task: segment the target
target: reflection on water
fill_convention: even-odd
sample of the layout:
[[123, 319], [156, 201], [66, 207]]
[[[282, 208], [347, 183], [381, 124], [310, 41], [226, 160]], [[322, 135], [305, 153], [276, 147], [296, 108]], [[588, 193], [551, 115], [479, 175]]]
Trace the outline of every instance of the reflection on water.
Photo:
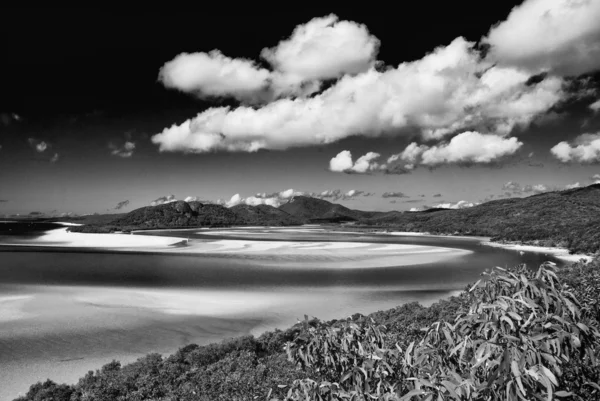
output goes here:
[[[276, 230], [260, 230], [252, 235], [231, 230], [225, 235], [208, 235], [199, 231], [152, 233], [201, 239], [230, 238], [297, 241], [348, 241], [439, 246], [471, 250], [471, 254], [424, 265], [375, 268], [331, 269], [316, 265], [301, 269], [285, 268], [295, 256], [268, 255], [268, 262], [241, 256], [120, 254], [96, 252], [34, 251], [0, 246], [0, 399], [8, 398], [26, 390], [30, 383], [50, 377], [58, 381], [74, 381], [88, 370], [114, 359], [129, 361], [150, 352], [170, 352], [190, 342], [205, 343], [246, 333], [258, 334], [274, 327], [285, 328], [306, 314], [325, 319], [344, 317], [356, 312], [368, 313], [415, 300], [427, 304], [459, 290], [477, 279], [484, 270], [496, 266], [511, 266], [520, 263], [536, 266], [552, 257], [530, 253], [523, 254], [479, 245], [477, 240], [452, 238], [408, 237], [335, 233], [325, 231], [280, 229]], [[19, 235], [36, 236], [36, 229], [22, 228]], [[0, 225], [0, 242], [6, 241], [7, 230]]]

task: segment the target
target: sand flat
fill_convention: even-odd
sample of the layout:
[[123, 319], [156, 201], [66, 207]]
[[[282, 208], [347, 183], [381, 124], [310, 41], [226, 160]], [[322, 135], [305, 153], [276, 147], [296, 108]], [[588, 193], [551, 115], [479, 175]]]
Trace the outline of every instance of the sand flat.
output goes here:
[[259, 259], [265, 257], [264, 264], [276, 264], [284, 261], [283, 267], [308, 268], [315, 265], [337, 269], [385, 267], [433, 263], [444, 259], [464, 256], [473, 252], [467, 250], [423, 245], [386, 244], [362, 242], [326, 241], [266, 241], [230, 239], [189, 239], [182, 237], [171, 237], [151, 235], [113, 234], [100, 234], [69, 232], [67, 227], [49, 231], [38, 238], [14, 240], [8, 245], [23, 246], [97, 249], [119, 252], [145, 252], [171, 254], [216, 255]]

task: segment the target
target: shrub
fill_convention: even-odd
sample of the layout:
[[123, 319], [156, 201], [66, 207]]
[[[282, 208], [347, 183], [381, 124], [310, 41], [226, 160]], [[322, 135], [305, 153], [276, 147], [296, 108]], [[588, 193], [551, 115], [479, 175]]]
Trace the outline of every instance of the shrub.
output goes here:
[[[600, 340], [597, 323], [580, 305], [570, 286], [561, 284], [552, 265], [544, 264], [535, 273], [523, 266], [511, 271], [496, 268], [463, 296], [470, 301], [470, 307], [450, 320], [441, 320], [430, 325], [419, 342], [412, 342], [404, 351], [398, 343], [392, 345], [385, 341], [385, 329], [368, 320], [359, 325], [349, 320], [340, 327], [318, 326], [309, 328], [287, 347], [289, 358], [304, 369], [310, 368], [324, 375], [324, 380], [305, 379], [294, 381], [285, 398], [291, 400], [405, 400], [414, 399], [423, 400], [446, 399], [518, 400], [547, 399], [577, 395], [569, 391], [572, 387], [561, 378], [570, 361], [579, 359], [579, 365], [597, 366], [596, 356]], [[581, 388], [588, 386], [594, 392], [598, 385], [592, 381], [583, 381]]]

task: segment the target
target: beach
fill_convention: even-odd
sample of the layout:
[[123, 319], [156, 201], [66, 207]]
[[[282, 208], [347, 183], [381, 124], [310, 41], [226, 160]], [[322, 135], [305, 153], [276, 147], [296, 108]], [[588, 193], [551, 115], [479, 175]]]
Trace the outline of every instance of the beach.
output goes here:
[[[197, 255], [212, 255], [224, 257], [242, 256], [246, 258], [264, 259], [264, 263], [271, 264], [284, 260], [284, 267], [310, 268], [311, 264], [317, 264], [335, 269], [368, 268], [432, 263], [440, 260], [468, 255], [470, 251], [453, 248], [417, 245], [365, 243], [361, 242], [295, 241], [284, 241], [224, 239], [189, 239], [185, 237], [176, 237], [152, 235], [117, 234], [95, 234], [71, 232], [66, 227], [50, 230], [37, 238], [13, 240], [8, 245], [19, 247], [44, 247], [97, 250], [121, 252], [136, 252]], [[260, 236], [261, 232], [249, 230], [232, 232], [236, 235], [250, 234]], [[229, 231], [214, 231], [219, 235], [233, 234]]]

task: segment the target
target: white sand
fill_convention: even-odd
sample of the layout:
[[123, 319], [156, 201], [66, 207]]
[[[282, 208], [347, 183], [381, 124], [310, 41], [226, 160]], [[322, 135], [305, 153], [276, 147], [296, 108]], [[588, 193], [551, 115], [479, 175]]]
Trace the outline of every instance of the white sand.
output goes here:
[[16, 242], [5, 245], [42, 246], [85, 248], [104, 248], [108, 249], [131, 248], [165, 247], [185, 240], [185, 238], [136, 235], [126, 234], [103, 234], [85, 233], [69, 232], [67, 227], [48, 231], [43, 235], [33, 240], [21, 239], [19, 243]]
[[569, 254], [568, 249], [556, 247], [545, 247], [529, 245], [515, 244], [509, 244], [486, 241], [487, 242], [482, 242], [482, 245], [507, 249], [521, 252], [527, 252], [542, 253], [547, 255], [551, 255], [559, 259], [571, 262], [576, 262], [583, 258], [587, 262], [591, 261], [593, 257], [588, 255], [580, 254]]
[[[472, 253], [470, 251], [459, 249], [430, 246], [396, 244], [392, 246], [377, 243], [316, 241], [312, 242], [282, 241], [264, 241], [220, 239], [212, 241], [174, 237], [122, 234], [99, 234], [68, 232], [66, 227], [49, 231], [37, 239], [18, 239], [6, 245], [78, 248], [93, 248], [123, 252], [145, 252], [177, 254], [194, 254], [215, 255], [224, 254], [239, 257], [263, 257], [265, 265], [274, 263], [285, 267], [298, 268], [309, 268], [316, 265], [334, 269], [373, 268], [433, 263], [444, 259], [463, 256]], [[184, 241], [186, 246], [173, 246]]]
[[6, 322], [18, 320], [26, 318], [31, 315], [23, 310], [25, 305], [32, 297], [31, 295], [15, 295], [13, 296], [6, 296], [0, 297], [0, 323], [6, 323]]
[[83, 224], [74, 223], [70, 222], [55, 222], [55, 224], [57, 224], [69, 227], [70, 226], [82, 226]]

